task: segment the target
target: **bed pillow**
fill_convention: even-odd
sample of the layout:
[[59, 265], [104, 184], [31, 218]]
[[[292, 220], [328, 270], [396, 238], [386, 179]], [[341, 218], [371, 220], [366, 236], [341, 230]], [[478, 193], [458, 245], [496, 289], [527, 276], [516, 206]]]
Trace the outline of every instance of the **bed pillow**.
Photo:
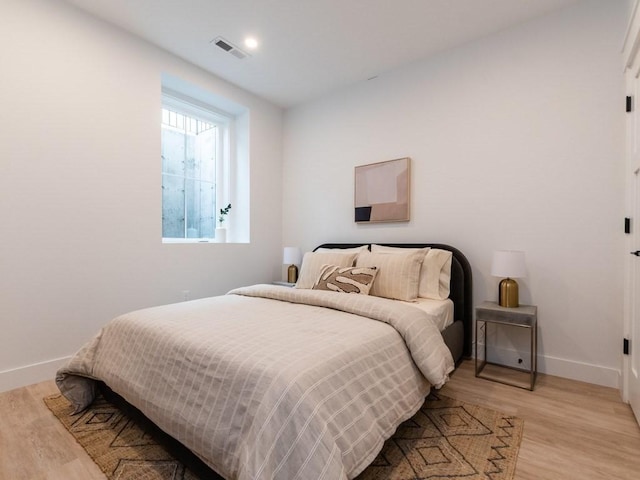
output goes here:
[[421, 276], [421, 282], [419, 294], [420, 297], [442, 300], [449, 298], [450, 292], [451, 268], [453, 255], [451, 251], [432, 248], [427, 253], [423, 265], [423, 273]]
[[340, 253], [332, 251], [330, 252], [307, 252], [303, 257], [299, 278], [294, 288], [307, 289], [312, 289], [322, 270], [325, 265], [334, 265], [342, 267], [352, 267], [358, 253]]
[[368, 251], [368, 244], [367, 246], [366, 244], [358, 247], [348, 248], [326, 248], [322, 247], [315, 250], [315, 252], [331, 252], [354, 253], [358, 253], [364, 251]]
[[[440, 300], [448, 299], [450, 292], [451, 266], [453, 253], [451, 251], [426, 247], [426, 250], [425, 259], [421, 268], [419, 290], [419, 297]], [[377, 253], [404, 253], [408, 251], [414, 252], [425, 249], [413, 248], [389, 247], [375, 244], [371, 246], [371, 251]]]
[[351, 293], [368, 295], [377, 273], [376, 267], [341, 267], [333, 265], [325, 265], [322, 270], [313, 288], [316, 290], [326, 290], [345, 293]]
[[395, 247], [372, 244], [371, 247], [371, 252], [376, 253], [384, 253], [403, 254], [416, 252], [420, 251], [426, 254], [430, 249], [430, 247], [416, 248], [409, 248]]
[[[371, 250], [373, 253], [396, 254], [404, 254], [416, 252], [422, 252], [426, 255], [430, 249], [430, 247], [418, 248], [410, 248], [394, 247], [372, 244], [371, 246]], [[424, 267], [424, 260], [422, 266], [421, 266], [419, 283], [418, 296], [421, 297], [421, 293], [424, 285], [426, 285], [426, 271]]]
[[420, 274], [420, 269], [425, 257], [426, 250], [418, 250], [420, 251], [394, 254], [367, 252], [362, 252], [357, 256], [356, 267], [377, 267], [378, 271], [375, 281], [370, 291], [370, 295], [413, 302], [418, 297]]

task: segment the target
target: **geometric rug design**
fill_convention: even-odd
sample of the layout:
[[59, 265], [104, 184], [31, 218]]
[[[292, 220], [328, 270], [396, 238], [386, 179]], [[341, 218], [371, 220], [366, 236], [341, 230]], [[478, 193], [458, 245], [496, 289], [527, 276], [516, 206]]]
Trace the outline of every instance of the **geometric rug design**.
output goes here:
[[88, 409], [77, 415], [71, 415], [73, 409], [65, 398], [58, 394], [44, 399], [46, 405], [73, 436], [110, 480], [199, 480], [201, 479], [172, 456], [163, 445], [157, 442], [152, 431], [126, 415], [116, 406], [99, 396]]
[[379, 455], [356, 480], [379, 480], [466, 479], [511, 480], [514, 476], [518, 452], [522, 437], [524, 422], [518, 418], [436, 394], [431, 394], [416, 415], [399, 426], [396, 432], [384, 445]]
[[[420, 480], [424, 479], [491, 480], [513, 480], [523, 428], [523, 420], [505, 414], [431, 393], [416, 415], [399, 426], [396, 432], [384, 445], [383, 449], [369, 467], [358, 476], [356, 480]], [[54, 395], [44, 399], [46, 405], [73, 436], [110, 480], [200, 480], [221, 478], [212, 472], [189, 468], [168, 451], [164, 443], [159, 441], [161, 434], [151, 425], [130, 416], [102, 397], [98, 397], [90, 407], [80, 415], [71, 415], [72, 408], [62, 395]]]

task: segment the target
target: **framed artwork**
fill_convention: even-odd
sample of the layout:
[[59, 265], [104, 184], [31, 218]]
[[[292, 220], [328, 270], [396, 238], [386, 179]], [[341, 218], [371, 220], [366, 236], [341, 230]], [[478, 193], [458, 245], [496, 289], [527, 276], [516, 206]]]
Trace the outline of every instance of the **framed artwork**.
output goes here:
[[410, 177], [410, 157], [397, 159], [355, 167], [355, 222], [360, 223], [387, 222], [396, 222], [409, 221]]

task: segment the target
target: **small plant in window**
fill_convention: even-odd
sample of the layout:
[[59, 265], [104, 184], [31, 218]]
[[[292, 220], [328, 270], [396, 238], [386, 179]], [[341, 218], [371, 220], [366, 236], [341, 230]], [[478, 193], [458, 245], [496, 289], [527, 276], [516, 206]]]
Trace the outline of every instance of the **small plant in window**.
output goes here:
[[219, 224], [222, 226], [224, 222], [232, 207], [230, 203], [224, 208], [220, 209], [220, 212], [218, 220], [219, 220]]

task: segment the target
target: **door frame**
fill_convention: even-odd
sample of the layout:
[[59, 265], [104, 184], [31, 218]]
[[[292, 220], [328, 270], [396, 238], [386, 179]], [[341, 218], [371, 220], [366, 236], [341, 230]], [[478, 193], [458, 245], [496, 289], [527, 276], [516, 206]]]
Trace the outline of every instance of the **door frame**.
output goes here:
[[[640, 104], [640, 0], [636, 0], [632, 11], [623, 45], [624, 79], [626, 95], [632, 97], [631, 112], [626, 113], [625, 126], [626, 131], [625, 164], [625, 207], [626, 217], [631, 219], [631, 232], [625, 237], [624, 288], [624, 305], [623, 334], [625, 339], [631, 339], [634, 316], [639, 316], [640, 301], [637, 297], [636, 289], [640, 284], [640, 274], [635, 262], [640, 261], [628, 253], [640, 247], [640, 189], [640, 113], [635, 104]], [[622, 373], [621, 392], [623, 401], [629, 404], [632, 399], [632, 367], [631, 363], [634, 347], [640, 352], [640, 345], [631, 345], [631, 355], [622, 355]], [[636, 419], [640, 424], [640, 404], [636, 400], [635, 411]], [[635, 326], [640, 329], [640, 324]]]

